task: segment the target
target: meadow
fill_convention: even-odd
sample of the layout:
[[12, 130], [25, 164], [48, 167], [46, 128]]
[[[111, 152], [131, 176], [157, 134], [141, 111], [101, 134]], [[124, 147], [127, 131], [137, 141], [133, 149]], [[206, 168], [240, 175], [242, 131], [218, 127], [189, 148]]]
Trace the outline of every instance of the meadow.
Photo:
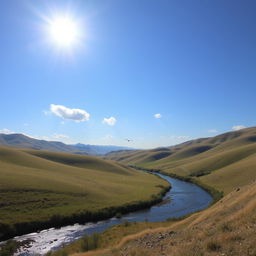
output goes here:
[[89, 221], [93, 221], [110, 217], [129, 211], [139, 209], [146, 207], [160, 200], [163, 194], [169, 186], [167, 182], [153, 175], [137, 171], [133, 169], [120, 164], [94, 157], [55, 152], [41, 151], [7, 147], [0, 147], [0, 239], [5, 239], [16, 235], [34, 231], [54, 226], [55, 227], [78, 222], [83, 223]]
[[209, 138], [203, 138], [189, 141], [181, 144], [166, 148], [159, 148], [151, 150], [137, 151], [122, 151], [115, 153], [108, 154], [106, 158], [118, 161], [125, 164], [138, 166], [143, 168], [152, 169], [157, 169], [163, 172], [180, 176], [193, 178], [204, 184], [208, 185], [222, 191], [226, 194], [236, 187], [247, 184], [252, 180], [256, 178], [256, 128], [253, 127], [223, 134]]
[[[256, 203], [255, 199], [256, 193], [256, 127], [219, 135], [215, 137], [199, 139], [186, 142], [182, 144], [166, 148], [159, 148], [150, 150], [122, 151], [107, 154], [106, 158], [114, 160], [127, 165], [132, 165], [139, 169], [149, 169], [161, 172], [168, 175], [198, 184], [211, 193], [215, 200], [215, 204], [203, 211], [187, 216], [182, 220], [171, 220], [160, 223], [138, 223], [132, 224], [126, 223], [111, 228], [102, 233], [97, 235], [97, 243], [93, 242], [94, 237], [86, 237], [57, 252], [51, 254], [55, 256], [65, 255], [88, 256], [118, 256], [124, 254], [130, 256], [153, 255], [183, 255], [187, 256], [210, 255], [255, 255]], [[92, 248], [84, 247], [83, 244], [93, 244]], [[80, 252], [98, 248], [97, 250], [84, 253]]]

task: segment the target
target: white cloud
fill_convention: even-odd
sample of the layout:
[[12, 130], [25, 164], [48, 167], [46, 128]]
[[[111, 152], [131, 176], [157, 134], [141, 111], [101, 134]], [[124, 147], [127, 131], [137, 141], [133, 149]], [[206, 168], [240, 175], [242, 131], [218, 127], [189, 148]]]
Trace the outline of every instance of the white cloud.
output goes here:
[[0, 133], [9, 134], [15, 133], [6, 128], [4, 128], [0, 130]]
[[235, 125], [237, 126], [233, 126], [232, 129], [232, 130], [236, 131], [246, 128], [244, 125]]
[[108, 118], [104, 118], [102, 122], [104, 124], [111, 125], [109, 126], [114, 126], [116, 122], [117, 121], [115, 117], [112, 117]]
[[162, 117], [163, 116], [159, 113], [155, 114], [154, 113], [154, 117], [158, 119]]
[[62, 134], [53, 134], [52, 137], [56, 139], [68, 139], [69, 137], [69, 136]]
[[181, 140], [186, 140], [190, 138], [189, 136], [179, 136], [173, 135], [171, 136], [163, 136], [163, 138], [174, 140], [178, 140], [176, 139]]
[[208, 133], [215, 133], [219, 132], [215, 129], [212, 129], [208, 130]]
[[64, 119], [67, 119], [72, 120], [77, 122], [88, 121], [90, 117], [90, 114], [84, 110], [80, 109], [74, 109], [68, 108], [64, 106], [60, 105], [51, 104], [50, 107], [50, 109], [51, 113], [55, 114], [55, 115]]
[[175, 138], [184, 140], [189, 138], [189, 136], [178, 136]]
[[108, 141], [112, 141], [114, 137], [112, 135], [108, 134], [104, 136], [103, 139], [103, 140]]

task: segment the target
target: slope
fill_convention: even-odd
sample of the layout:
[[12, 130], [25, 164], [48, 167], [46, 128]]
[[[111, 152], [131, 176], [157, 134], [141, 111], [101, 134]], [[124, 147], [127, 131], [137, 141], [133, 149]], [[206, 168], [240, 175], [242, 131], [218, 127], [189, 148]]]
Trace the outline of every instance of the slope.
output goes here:
[[[143, 151], [138, 151], [131, 153], [122, 152], [122, 158], [120, 158], [120, 153], [118, 154], [113, 153], [107, 156], [107, 158], [116, 159], [123, 163], [151, 169], [159, 169], [167, 173], [183, 176], [191, 176], [199, 179], [208, 185], [215, 186], [226, 193], [228, 193], [231, 189], [230, 183], [233, 186], [239, 186], [239, 184], [246, 184], [251, 180], [256, 178], [256, 160], [255, 156], [256, 152], [256, 128], [254, 127], [223, 134], [210, 138], [199, 139], [187, 142], [165, 149], [158, 149]], [[161, 153], [163, 157], [159, 158], [159, 159], [153, 157]], [[243, 176], [239, 174], [243, 172]]]
[[[114, 213], [114, 207], [125, 205], [139, 204], [138, 202], [152, 201], [163, 189], [160, 185], [167, 187], [168, 183], [154, 176], [125, 167], [118, 164], [93, 157], [43, 151], [37, 151], [5, 147], [0, 147], [0, 231], [1, 229], [1, 224], [15, 224], [17, 229], [19, 223], [34, 223], [32, 226], [37, 222], [44, 223], [50, 222], [54, 225], [53, 216], [58, 215], [59, 221], [74, 222], [79, 217], [81, 221], [85, 221], [89, 211], [91, 218], [98, 217], [109, 214], [106, 209], [109, 208]], [[28, 224], [25, 229], [23, 225], [23, 231], [29, 226]]]
[[[255, 234], [256, 222], [256, 183], [254, 182], [242, 187], [240, 190], [235, 190], [227, 195], [220, 201], [211, 207], [201, 212], [195, 214], [181, 221], [170, 223], [168, 228], [164, 228], [148, 229], [138, 234], [128, 236], [123, 238], [119, 245], [108, 249], [86, 253], [74, 254], [77, 256], [115, 256], [120, 255], [135, 256], [146, 255], [150, 256], [161, 255], [175, 256], [218, 255], [231, 255], [235, 256], [246, 255], [256, 255], [256, 238]], [[125, 232], [129, 233], [129, 226]], [[102, 237], [102, 243], [105, 237]]]
[[55, 141], [49, 141], [36, 139], [26, 136], [22, 134], [0, 134], [0, 143], [1, 145], [17, 147], [22, 148], [28, 148], [38, 150], [43, 150], [56, 151], [72, 153], [78, 153], [86, 155], [88, 153], [85, 151], [77, 148], [71, 145], [68, 145], [61, 142]]

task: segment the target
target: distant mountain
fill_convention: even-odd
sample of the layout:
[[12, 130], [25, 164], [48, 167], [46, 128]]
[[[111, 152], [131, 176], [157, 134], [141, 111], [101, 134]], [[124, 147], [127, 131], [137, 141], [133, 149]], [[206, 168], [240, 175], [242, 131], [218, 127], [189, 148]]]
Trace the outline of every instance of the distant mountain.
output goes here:
[[0, 134], [0, 145], [10, 146], [22, 148], [26, 148], [38, 150], [43, 150], [60, 152], [64, 152], [85, 155], [102, 155], [110, 152], [115, 151], [126, 149], [131, 149], [131, 148], [115, 146], [95, 145], [87, 145], [79, 143], [74, 145], [70, 145], [60, 142], [56, 141], [52, 141], [40, 140], [29, 137], [22, 134]]
[[43, 150], [61, 152], [75, 153], [87, 155], [88, 153], [82, 150], [77, 149], [77, 148], [71, 145], [68, 145], [61, 142], [55, 141], [50, 141], [40, 140], [29, 137], [22, 134], [0, 134], [0, 144], [3, 145], [16, 147], [23, 148], [28, 148], [38, 150]]
[[95, 145], [83, 144], [80, 143], [76, 144], [71, 146], [73, 146], [79, 150], [86, 151], [88, 154], [93, 155], [103, 155], [114, 151], [127, 150], [133, 150], [132, 148], [120, 146], [104, 145]]

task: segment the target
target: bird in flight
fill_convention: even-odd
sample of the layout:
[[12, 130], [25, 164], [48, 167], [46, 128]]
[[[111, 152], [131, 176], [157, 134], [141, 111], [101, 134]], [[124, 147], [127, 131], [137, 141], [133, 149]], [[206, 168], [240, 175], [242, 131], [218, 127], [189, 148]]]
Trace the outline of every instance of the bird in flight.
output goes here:
[[125, 139], [129, 142], [133, 141], [130, 139], [129, 139]]

